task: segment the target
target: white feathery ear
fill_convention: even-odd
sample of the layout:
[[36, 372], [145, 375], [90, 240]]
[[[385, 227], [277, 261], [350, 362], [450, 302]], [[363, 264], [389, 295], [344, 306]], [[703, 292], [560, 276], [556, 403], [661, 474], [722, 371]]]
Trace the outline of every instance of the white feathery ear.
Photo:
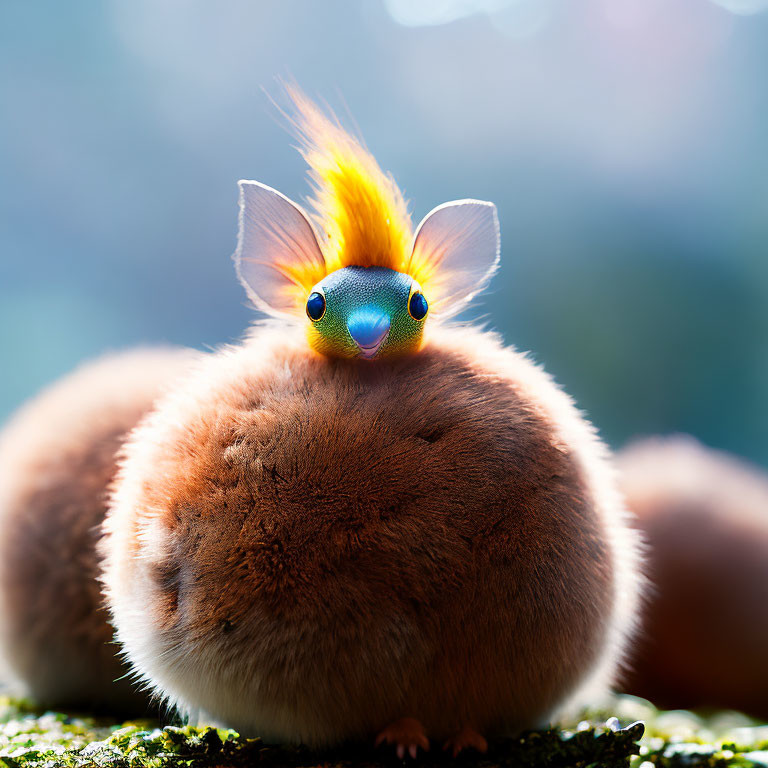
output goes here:
[[500, 258], [500, 232], [496, 208], [493, 203], [468, 199], [445, 203], [435, 208], [422, 220], [417, 229], [410, 263], [414, 266], [414, 272], [427, 275], [430, 294], [427, 298], [435, 312], [444, 318], [456, 314], [476, 295], [484, 290], [498, 267]]
[[324, 273], [324, 259], [314, 230], [307, 215], [298, 205], [276, 190], [259, 182], [240, 180], [240, 203], [238, 244], [234, 256], [238, 277], [245, 287], [249, 297], [260, 310], [278, 316], [296, 316], [297, 300], [306, 283], [300, 278]]

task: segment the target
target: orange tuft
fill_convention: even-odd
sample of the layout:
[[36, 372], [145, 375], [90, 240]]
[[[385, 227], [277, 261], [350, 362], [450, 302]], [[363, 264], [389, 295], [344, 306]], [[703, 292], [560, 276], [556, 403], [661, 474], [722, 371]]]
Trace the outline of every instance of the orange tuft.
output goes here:
[[315, 197], [310, 201], [314, 209], [313, 221], [325, 237], [321, 245], [328, 273], [345, 266], [380, 266], [403, 272], [407, 269], [413, 237], [412, 227], [404, 198], [391, 176], [383, 172], [373, 157], [358, 140], [345, 131], [333, 115], [327, 116], [295, 86], [288, 86], [287, 91], [295, 106], [297, 115], [294, 123], [302, 143], [301, 152], [312, 170], [311, 176], [315, 186]]

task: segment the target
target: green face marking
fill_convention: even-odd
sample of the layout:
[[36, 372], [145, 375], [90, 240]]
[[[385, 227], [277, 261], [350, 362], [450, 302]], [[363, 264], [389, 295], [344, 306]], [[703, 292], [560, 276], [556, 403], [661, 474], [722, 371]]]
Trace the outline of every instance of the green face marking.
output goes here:
[[428, 314], [428, 305], [419, 285], [408, 275], [384, 267], [344, 267], [329, 274], [314, 287], [308, 296], [306, 307], [309, 341], [315, 349], [325, 355], [352, 358], [374, 359], [417, 351], [422, 341], [424, 325]]

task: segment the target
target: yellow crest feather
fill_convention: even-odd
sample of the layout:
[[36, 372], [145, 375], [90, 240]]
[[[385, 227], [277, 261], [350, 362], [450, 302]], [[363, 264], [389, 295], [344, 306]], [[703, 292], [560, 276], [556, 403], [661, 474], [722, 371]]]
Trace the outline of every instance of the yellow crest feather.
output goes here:
[[373, 157], [360, 142], [344, 130], [333, 116], [328, 117], [296, 87], [288, 87], [288, 93], [295, 105], [297, 116], [294, 122], [302, 142], [301, 151], [311, 170], [315, 196], [311, 201], [314, 211], [312, 218], [317, 229], [325, 236], [321, 245], [328, 273], [346, 266], [380, 266], [403, 272], [407, 270], [411, 254], [413, 232], [404, 197], [391, 176], [383, 172]]

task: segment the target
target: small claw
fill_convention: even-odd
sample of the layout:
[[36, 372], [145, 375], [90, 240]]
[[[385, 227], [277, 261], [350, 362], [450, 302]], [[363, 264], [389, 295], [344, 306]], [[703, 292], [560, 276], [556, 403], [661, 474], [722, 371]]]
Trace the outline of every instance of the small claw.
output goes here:
[[444, 743], [443, 747], [443, 751], [447, 752], [450, 751], [453, 758], [455, 759], [461, 751], [461, 747], [460, 747], [455, 743], [449, 740]]
[[471, 748], [483, 754], [487, 751], [488, 745], [486, 739], [471, 727], [465, 727], [460, 733], [446, 741], [443, 747], [444, 752], [450, 750], [454, 759], [465, 749]]
[[400, 760], [404, 760], [407, 754], [413, 759], [417, 759], [419, 747], [426, 753], [429, 749], [429, 741], [421, 724], [413, 718], [404, 718], [391, 724], [377, 735], [374, 744], [377, 748], [383, 743], [394, 746], [396, 755]]

